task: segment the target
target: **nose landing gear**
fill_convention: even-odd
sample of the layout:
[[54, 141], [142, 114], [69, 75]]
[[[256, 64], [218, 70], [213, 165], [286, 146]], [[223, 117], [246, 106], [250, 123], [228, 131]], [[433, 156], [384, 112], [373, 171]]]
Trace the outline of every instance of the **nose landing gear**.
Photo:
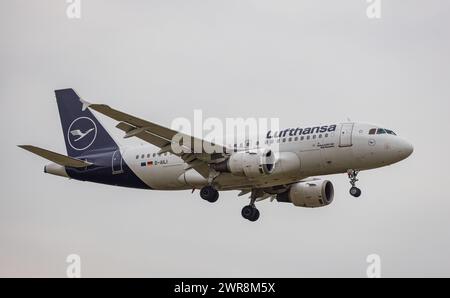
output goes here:
[[351, 187], [349, 191], [350, 194], [355, 197], [359, 197], [361, 194], [361, 190], [359, 188], [355, 187]]
[[348, 170], [348, 176], [350, 180], [350, 183], [352, 187], [350, 188], [349, 193], [354, 197], [359, 197], [361, 194], [361, 190], [355, 186], [357, 181], [358, 181], [357, 176], [359, 172], [359, 171], [351, 169], [352, 170]]

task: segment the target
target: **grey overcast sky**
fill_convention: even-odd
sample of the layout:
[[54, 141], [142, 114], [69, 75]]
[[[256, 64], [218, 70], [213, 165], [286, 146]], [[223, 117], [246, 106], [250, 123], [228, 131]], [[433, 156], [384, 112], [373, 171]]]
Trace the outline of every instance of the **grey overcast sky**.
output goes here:
[[[445, 0], [382, 0], [382, 18], [377, 20], [366, 18], [367, 0], [332, 1], [301, 0], [153, 1], [82, 0], [81, 20], [67, 19], [65, 1], [2, 0], [0, 4], [0, 88], [2, 140], [0, 184], [0, 276], [65, 277], [66, 256], [75, 253], [81, 256], [83, 277], [261, 277], [366, 276], [366, 256], [376, 252], [382, 259], [382, 276], [450, 276], [450, 195], [448, 190], [450, 161], [448, 132], [450, 127], [450, 2]], [[336, 192], [333, 204], [325, 208], [307, 209], [266, 201], [260, 203], [261, 219], [255, 225], [241, 218], [240, 212], [247, 200], [237, 197], [237, 191], [222, 193], [218, 203], [211, 205], [188, 191], [178, 192], [144, 191], [85, 183], [47, 175], [42, 172], [45, 161], [17, 148], [17, 144], [32, 144], [65, 153], [53, 89], [72, 87], [86, 100], [105, 103], [158, 123], [168, 126], [175, 117], [192, 117], [194, 109], [202, 109], [206, 117], [280, 117], [282, 126], [351, 120], [377, 123], [392, 129], [412, 143], [416, 150], [410, 158], [396, 165], [361, 173], [359, 185], [364, 192], [357, 200], [348, 195], [349, 184], [346, 175], [331, 176]], [[114, 122], [101, 118], [115, 135]]]

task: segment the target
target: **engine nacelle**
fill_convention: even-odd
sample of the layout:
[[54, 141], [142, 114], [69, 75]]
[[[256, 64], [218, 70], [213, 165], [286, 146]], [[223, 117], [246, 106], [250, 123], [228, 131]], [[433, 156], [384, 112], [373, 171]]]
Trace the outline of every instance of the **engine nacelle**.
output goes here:
[[320, 207], [328, 205], [333, 201], [334, 193], [334, 189], [333, 185], [330, 181], [317, 179], [309, 181], [299, 182], [292, 185], [289, 190], [281, 194], [277, 195], [276, 199], [280, 202], [290, 202], [294, 205], [300, 207], [307, 207], [311, 208]]
[[275, 156], [272, 150], [265, 149], [261, 149], [257, 150], [250, 150], [236, 153], [232, 155], [226, 160], [220, 163], [212, 164], [212, 168], [219, 172], [228, 172], [234, 175], [241, 176], [245, 176], [250, 178], [254, 178], [262, 176], [271, 174], [274, 170], [275, 162]]

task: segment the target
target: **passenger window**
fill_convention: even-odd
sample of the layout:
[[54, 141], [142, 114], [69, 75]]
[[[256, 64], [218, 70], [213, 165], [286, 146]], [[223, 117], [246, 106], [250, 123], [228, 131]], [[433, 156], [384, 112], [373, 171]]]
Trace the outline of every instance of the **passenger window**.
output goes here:
[[307, 140], [311, 139], [310, 138], [309, 134], [307, 137]]
[[316, 139], [316, 135], [313, 135], [313, 139]]
[[286, 138], [283, 138], [282, 142], [283, 140], [283, 143], [286, 142]]
[[136, 155], [136, 159], [139, 159], [139, 155]]
[[373, 128], [369, 130], [369, 135], [372, 135], [376, 133], [376, 128]]
[[328, 133], [327, 134], [326, 132], [325, 137], [328, 137]]
[[294, 141], [298, 141], [298, 137], [296, 137], [295, 136]]
[[305, 140], [304, 139], [304, 136], [301, 136], [301, 141]]
[[150, 158], [150, 154], [147, 154], [147, 158]]
[[141, 158], [144, 159], [145, 157], [144, 153], [143, 155], [142, 153]]
[[292, 138], [291, 137], [287, 140], [290, 142], [292, 142]]
[[319, 138], [322, 138], [322, 134], [319, 134]]
[[156, 153], [153, 153], [153, 157], [157, 156], [156, 155]]
[[377, 134], [386, 134], [386, 131], [385, 130], [380, 128], [380, 129], [377, 130]]

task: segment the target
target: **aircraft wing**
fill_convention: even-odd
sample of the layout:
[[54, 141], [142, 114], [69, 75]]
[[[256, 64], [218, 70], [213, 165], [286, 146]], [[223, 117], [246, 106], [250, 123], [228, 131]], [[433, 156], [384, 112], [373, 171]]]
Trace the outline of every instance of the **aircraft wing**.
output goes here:
[[[83, 102], [84, 106], [94, 110], [119, 122], [116, 127], [125, 132], [124, 138], [137, 137], [162, 149], [158, 153], [170, 152], [180, 157], [193, 168], [206, 178], [209, 174], [209, 170], [208, 163], [216, 159], [224, 157], [228, 149], [223, 146], [211, 143], [182, 133], [171, 129], [117, 110], [103, 104], [94, 104]], [[172, 145], [175, 141], [182, 146], [182, 152], [174, 152]], [[185, 140], [190, 140], [189, 144], [180, 143], [174, 139], [180, 140], [181, 136]], [[205, 147], [213, 153], [206, 153]]]
[[27, 145], [19, 145], [18, 147], [33, 153], [44, 158], [62, 166], [64, 166], [76, 168], [83, 168], [91, 165], [93, 164], [82, 160], [81, 160], [73, 158], [57, 153], [44, 149], [35, 146]]

